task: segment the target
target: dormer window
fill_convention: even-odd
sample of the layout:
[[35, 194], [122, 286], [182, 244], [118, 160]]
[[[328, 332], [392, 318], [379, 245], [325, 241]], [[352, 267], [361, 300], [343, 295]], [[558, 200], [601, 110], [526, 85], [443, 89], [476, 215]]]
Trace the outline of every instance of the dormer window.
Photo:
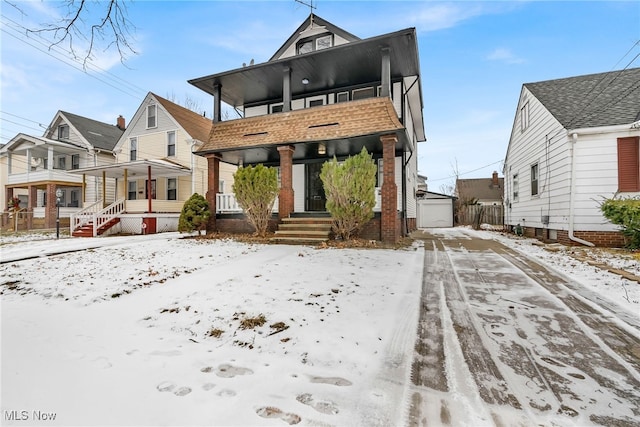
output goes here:
[[310, 53], [310, 52], [324, 49], [329, 48], [333, 46], [333, 34], [328, 34], [327, 33], [312, 37], [306, 38], [300, 41], [297, 46], [297, 52], [299, 55], [302, 54]]
[[58, 140], [68, 140], [69, 138], [69, 126], [67, 125], [60, 125], [58, 128]]

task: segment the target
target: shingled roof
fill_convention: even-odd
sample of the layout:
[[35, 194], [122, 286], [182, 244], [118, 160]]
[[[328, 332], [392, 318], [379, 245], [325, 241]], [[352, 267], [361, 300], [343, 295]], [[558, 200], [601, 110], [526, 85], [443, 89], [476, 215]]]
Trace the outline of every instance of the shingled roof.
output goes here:
[[309, 108], [306, 109], [221, 122], [215, 124], [212, 128], [207, 142], [197, 151], [201, 154], [232, 149], [288, 144], [345, 139], [362, 136], [395, 132], [404, 128], [398, 118], [390, 98], [371, 98], [362, 100]]
[[566, 129], [574, 129], [629, 124], [640, 120], [640, 68], [603, 73], [523, 84], [549, 111]]
[[212, 125], [212, 121], [201, 115], [157, 95], [153, 93], [152, 94], [163, 107], [191, 137], [202, 142], [207, 142]]
[[493, 178], [483, 178], [461, 179], [456, 179], [456, 187], [460, 196], [466, 198], [474, 198], [482, 201], [493, 200], [501, 200], [503, 196], [504, 178], [496, 178], [497, 184], [496, 186]]
[[60, 111], [72, 126], [95, 148], [108, 151], [112, 151], [123, 132], [123, 130], [114, 125], [101, 122], [64, 111]]

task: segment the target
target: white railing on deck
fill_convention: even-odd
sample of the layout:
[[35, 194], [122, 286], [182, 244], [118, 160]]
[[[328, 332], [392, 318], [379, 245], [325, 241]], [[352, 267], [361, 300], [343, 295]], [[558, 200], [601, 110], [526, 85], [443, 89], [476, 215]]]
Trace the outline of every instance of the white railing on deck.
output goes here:
[[95, 220], [93, 222], [93, 235], [95, 238], [98, 234], [98, 230], [104, 225], [121, 214], [121, 213], [125, 211], [125, 198], [121, 198], [99, 212], [95, 213], [94, 216]]
[[102, 209], [103, 201], [99, 200], [76, 212], [70, 215], [70, 231], [72, 232], [78, 228], [94, 220], [94, 214]]

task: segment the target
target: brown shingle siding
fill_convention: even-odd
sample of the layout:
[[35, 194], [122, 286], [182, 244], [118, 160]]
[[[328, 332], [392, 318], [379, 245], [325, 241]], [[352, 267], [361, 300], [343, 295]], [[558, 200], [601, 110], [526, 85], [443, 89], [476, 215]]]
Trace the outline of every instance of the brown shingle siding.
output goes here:
[[393, 132], [404, 128], [398, 118], [390, 98], [371, 98], [366, 100], [354, 101], [274, 114], [220, 122], [213, 125], [207, 142], [200, 148], [199, 152], [212, 152], [219, 150], [267, 145], [287, 144], [311, 141], [340, 139], [383, 132]]

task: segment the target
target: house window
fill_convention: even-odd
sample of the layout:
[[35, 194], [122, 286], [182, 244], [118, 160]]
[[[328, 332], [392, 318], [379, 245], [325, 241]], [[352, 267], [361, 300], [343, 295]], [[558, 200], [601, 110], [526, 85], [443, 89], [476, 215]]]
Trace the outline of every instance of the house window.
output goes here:
[[175, 178], [168, 178], [167, 181], [167, 200], [177, 200], [177, 179]]
[[271, 105], [271, 113], [279, 113], [283, 111], [283, 104], [274, 104], [276, 105]]
[[513, 202], [517, 202], [519, 198], [519, 189], [518, 174], [514, 174], [513, 177], [512, 182], [513, 190], [512, 195], [513, 193]]
[[129, 181], [128, 184], [127, 192], [128, 192], [127, 196], [127, 200], [136, 200], [137, 196], [137, 182], [135, 181]]
[[62, 157], [58, 157], [58, 169], [62, 170], [66, 170], [66, 157], [64, 156], [60, 156]]
[[374, 89], [373, 87], [370, 87], [366, 88], [356, 89], [352, 91], [352, 100], [356, 100], [370, 98], [374, 97]]
[[157, 110], [157, 106], [154, 104], [153, 105], [149, 105], [147, 108], [147, 128], [155, 128], [157, 125], [156, 114]]
[[137, 138], [133, 137], [135, 138], [130, 138], [130, 161], [134, 161], [137, 160]]
[[224, 194], [225, 185], [224, 184], [224, 180], [219, 180], [219, 187], [218, 192]]
[[527, 102], [521, 107], [520, 114], [521, 132], [524, 132], [529, 126], [529, 103]]
[[[156, 199], [156, 180], [154, 179], [152, 180], [151, 181], [151, 199]], [[149, 193], [148, 195], [149, 185], [149, 181], [145, 179], [145, 199], [149, 199]]]
[[44, 158], [43, 161], [43, 168], [44, 170], [48, 170], [48, 158]]
[[539, 170], [538, 165], [537, 163], [531, 166], [531, 195], [533, 196], [538, 195]]
[[322, 36], [321, 36], [316, 39], [316, 50], [319, 50], [329, 48], [333, 46], [333, 36], [330, 34]]
[[72, 190], [70, 194], [70, 199], [71, 199], [69, 207], [79, 207], [80, 190]]
[[337, 94], [336, 101], [337, 103], [344, 102], [348, 102], [349, 100], [349, 92], [341, 92]]
[[305, 41], [298, 44], [298, 54], [303, 54], [308, 53], [313, 51], [313, 41], [311, 40], [307, 40], [309, 41]]
[[71, 156], [72, 168], [73, 169], [79, 169], [80, 157], [80, 155], [78, 154], [74, 154]]
[[635, 137], [625, 137], [617, 139], [618, 180], [618, 192], [640, 192], [640, 137]]
[[176, 155], [176, 150], [175, 152], [176, 144], [175, 146], [176, 139], [176, 132], [174, 131], [171, 131], [167, 132], [167, 156], [171, 157]]
[[69, 126], [67, 125], [60, 125], [58, 128], [58, 140], [68, 140], [69, 138]]
[[308, 106], [311, 107], [320, 106], [324, 105], [324, 99], [314, 99], [316, 100], [312, 100], [308, 101]]

